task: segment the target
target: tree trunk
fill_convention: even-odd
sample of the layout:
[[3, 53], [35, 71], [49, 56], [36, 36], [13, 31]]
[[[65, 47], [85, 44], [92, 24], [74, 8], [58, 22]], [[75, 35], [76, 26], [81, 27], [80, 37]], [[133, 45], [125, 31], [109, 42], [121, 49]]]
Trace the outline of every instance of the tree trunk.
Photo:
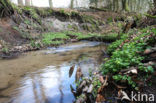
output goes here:
[[49, 7], [52, 8], [53, 6], [53, 4], [52, 0], [49, 0]]
[[22, 5], [24, 5], [23, 0], [18, 0], [18, 5], [24, 6]]
[[71, 0], [71, 3], [70, 8], [73, 9], [73, 6], [74, 0]]
[[154, 6], [156, 9], [156, 0], [154, 0]]
[[25, 0], [25, 5], [27, 6], [31, 6], [31, 1], [29, 0]]
[[129, 11], [128, 2], [127, 0], [122, 0], [122, 9], [126, 11]]

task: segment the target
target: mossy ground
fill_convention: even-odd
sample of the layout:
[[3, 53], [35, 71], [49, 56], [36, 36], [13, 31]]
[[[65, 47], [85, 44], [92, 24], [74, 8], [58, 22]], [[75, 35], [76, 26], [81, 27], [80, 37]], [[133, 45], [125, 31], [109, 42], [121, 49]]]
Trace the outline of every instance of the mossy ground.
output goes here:
[[116, 40], [118, 36], [119, 35], [114, 33], [105, 35], [106, 34], [101, 35], [103, 34], [92, 33], [88, 33], [78, 32], [64, 31], [66, 32], [55, 32], [43, 33], [42, 36], [42, 43], [46, 46], [54, 45], [58, 45], [63, 44], [67, 42], [70, 42], [71, 39], [76, 39], [77, 41], [84, 40], [90, 40], [99, 41], [103, 41], [108, 42]]

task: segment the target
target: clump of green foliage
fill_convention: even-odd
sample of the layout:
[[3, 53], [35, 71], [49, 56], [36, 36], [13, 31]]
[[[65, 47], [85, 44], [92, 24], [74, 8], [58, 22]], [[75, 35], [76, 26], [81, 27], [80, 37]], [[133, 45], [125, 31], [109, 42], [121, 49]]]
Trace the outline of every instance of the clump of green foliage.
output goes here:
[[1, 13], [0, 11], [0, 17], [11, 16], [9, 15], [13, 14], [13, 9], [10, 1], [8, 0], [0, 0], [0, 9]]
[[44, 45], [55, 45], [58, 44], [56, 45], [64, 43], [64, 40], [70, 39], [69, 38], [66, 34], [62, 33], [53, 33], [52, 32], [48, 33], [42, 34], [43, 37], [42, 41]]
[[81, 40], [90, 40], [91, 39], [99, 41], [115, 41], [117, 39], [118, 35], [117, 33], [111, 33], [106, 35], [106, 34], [91, 33], [86, 33], [78, 32], [67, 31], [64, 33], [68, 35], [69, 34], [77, 37], [76, 38], [76, 39]]
[[42, 16], [43, 17], [49, 16], [53, 14], [53, 9], [47, 8], [35, 8], [38, 15]]
[[38, 50], [41, 46], [41, 44], [37, 42], [34, 41], [36, 40], [31, 40], [31, 42], [30, 43], [33, 48], [38, 48]]
[[23, 11], [27, 13], [35, 20], [39, 23], [41, 24], [40, 16], [37, 14], [36, 9], [32, 7], [24, 6], [22, 9]]
[[[128, 84], [132, 86], [132, 87], [136, 89], [136, 84], [129, 76], [125, 75], [120, 75], [118, 74], [121, 70], [131, 68], [129, 67], [134, 66], [138, 67], [139, 71], [147, 73], [151, 73], [155, 70], [152, 67], [152, 66], [145, 67], [142, 61], [145, 58], [139, 54], [139, 52], [143, 52], [148, 44], [149, 38], [146, 38], [146, 36], [148, 36], [152, 34], [155, 34], [156, 37], [155, 29], [145, 28], [145, 29], [135, 32], [137, 36], [132, 37], [134, 33], [125, 34], [120, 38], [122, 39], [118, 40], [110, 45], [108, 48], [108, 53], [112, 54], [110, 60], [106, 61], [106, 63], [102, 65], [102, 71], [104, 75], [108, 74], [112, 74], [113, 75], [113, 79], [117, 81], [126, 80], [127, 80]], [[131, 41], [127, 42], [124, 43], [125, 40], [129, 40], [127, 39], [131, 39]], [[122, 47], [119, 46], [123, 45], [122, 46]]]
[[8, 47], [3, 47], [2, 50], [2, 52], [7, 54], [8, 52], [9, 54], [9, 50]]

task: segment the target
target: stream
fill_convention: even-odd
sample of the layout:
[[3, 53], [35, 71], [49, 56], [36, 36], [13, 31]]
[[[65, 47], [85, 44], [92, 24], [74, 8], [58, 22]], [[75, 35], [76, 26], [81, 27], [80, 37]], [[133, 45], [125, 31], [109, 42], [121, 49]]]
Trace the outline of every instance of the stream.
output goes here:
[[[77, 68], [81, 68], [82, 72], [85, 77], [89, 76], [90, 71], [96, 71], [99, 67], [105, 57], [108, 57], [105, 55], [103, 55], [102, 51], [106, 50], [106, 48], [108, 44], [104, 43], [98, 42], [80, 41], [82, 42], [72, 43], [66, 44], [56, 48], [52, 47], [50, 47], [44, 50], [29, 52], [25, 53], [17, 58], [8, 60], [0, 60], [0, 95], [0, 103], [72, 103], [75, 99], [74, 95], [71, 91], [71, 87], [75, 89], [76, 89], [75, 76]], [[69, 77], [69, 69], [75, 65], [74, 71], [71, 77]]]

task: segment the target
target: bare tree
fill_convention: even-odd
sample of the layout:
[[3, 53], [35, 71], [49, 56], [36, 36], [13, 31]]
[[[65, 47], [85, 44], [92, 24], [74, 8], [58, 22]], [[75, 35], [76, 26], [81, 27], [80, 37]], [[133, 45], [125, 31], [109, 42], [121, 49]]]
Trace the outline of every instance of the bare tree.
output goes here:
[[25, 0], [25, 4], [26, 6], [30, 6], [31, 5], [31, 1], [29, 0]]
[[71, 3], [70, 8], [73, 9], [73, 6], [74, 0], [71, 0]]
[[53, 7], [53, 3], [52, 0], [49, 0], [49, 5], [51, 9]]
[[31, 0], [31, 6], [33, 6], [33, 0]]
[[24, 5], [23, 0], [18, 0], [18, 5], [22, 5], [23, 6]]
[[156, 0], [152, 0], [154, 1], [154, 5], [156, 9]]

